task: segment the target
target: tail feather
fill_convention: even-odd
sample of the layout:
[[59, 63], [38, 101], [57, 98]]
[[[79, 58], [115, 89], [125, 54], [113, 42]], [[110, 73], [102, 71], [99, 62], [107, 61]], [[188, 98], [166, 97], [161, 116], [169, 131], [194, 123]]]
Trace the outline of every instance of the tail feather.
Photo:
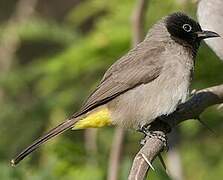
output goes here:
[[35, 141], [29, 146], [25, 149], [13, 159], [11, 161], [11, 165], [14, 166], [17, 164], [27, 156], [39, 147], [39, 146], [47, 141], [52, 138], [56, 136], [73, 127], [73, 125], [79, 120], [76, 118], [72, 119], [70, 119], [60, 124], [56, 127], [52, 129], [44, 135]]

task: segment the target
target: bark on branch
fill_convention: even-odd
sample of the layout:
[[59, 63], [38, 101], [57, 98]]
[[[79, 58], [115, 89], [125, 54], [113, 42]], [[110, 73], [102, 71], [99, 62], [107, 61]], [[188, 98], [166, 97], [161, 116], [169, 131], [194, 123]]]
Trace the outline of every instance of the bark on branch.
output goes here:
[[[209, 107], [213, 105], [223, 103], [223, 84], [220, 85], [204, 89], [197, 92], [185, 103], [178, 106], [177, 110], [165, 118], [165, 122], [167, 122], [172, 129], [174, 127], [186, 120], [193, 119], [197, 119], [204, 110]], [[147, 159], [151, 163], [156, 157], [164, 148], [164, 143], [160, 140], [156, 138], [149, 138], [147, 135], [145, 145], [141, 148], [135, 157], [130, 172], [129, 176], [129, 180], [143, 180], [147, 173], [150, 167], [146, 160]], [[168, 128], [165, 126], [159, 126], [161, 124], [153, 123], [150, 128], [158, 133], [165, 136], [168, 132]]]

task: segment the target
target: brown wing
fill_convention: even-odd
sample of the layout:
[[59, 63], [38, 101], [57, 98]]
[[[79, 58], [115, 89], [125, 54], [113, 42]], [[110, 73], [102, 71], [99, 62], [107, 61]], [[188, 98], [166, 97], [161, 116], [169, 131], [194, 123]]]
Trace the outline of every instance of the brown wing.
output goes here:
[[95, 91], [91, 94], [85, 103], [82, 107], [80, 111], [73, 115], [72, 118], [76, 117], [85, 113], [109, 101], [123, 93], [141, 84], [149, 83], [150, 82], [159, 76], [163, 63], [161, 57], [160, 59], [162, 53], [165, 49], [159, 46], [159, 48], [147, 49], [146, 45], [142, 43], [132, 50], [125, 56], [120, 59], [115, 63], [108, 69], [100, 83], [97, 87]]

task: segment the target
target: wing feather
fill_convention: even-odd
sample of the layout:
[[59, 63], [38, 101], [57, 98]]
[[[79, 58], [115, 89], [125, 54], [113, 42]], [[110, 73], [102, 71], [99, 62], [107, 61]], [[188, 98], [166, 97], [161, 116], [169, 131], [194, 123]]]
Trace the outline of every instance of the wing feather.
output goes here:
[[101, 81], [94, 92], [90, 95], [80, 110], [70, 118], [73, 118], [83, 114], [113, 99], [123, 93], [141, 84], [149, 83], [158, 77], [161, 71], [162, 67], [162, 61], [161, 54], [165, 51], [164, 47], [155, 48], [151, 49], [146, 49], [146, 45], [144, 41], [126, 55], [120, 59], [109, 68]]

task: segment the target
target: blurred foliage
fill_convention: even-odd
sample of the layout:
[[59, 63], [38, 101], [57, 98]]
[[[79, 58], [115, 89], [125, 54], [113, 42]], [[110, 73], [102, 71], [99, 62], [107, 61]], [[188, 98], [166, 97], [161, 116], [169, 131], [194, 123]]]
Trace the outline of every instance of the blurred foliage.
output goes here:
[[[9, 159], [20, 150], [39, 136], [48, 129], [54, 126], [77, 110], [89, 93], [93, 90], [107, 68], [116, 60], [129, 50], [131, 46], [131, 26], [130, 17], [136, 1], [125, 0], [121, 1], [115, 0], [111, 1], [105, 0], [86, 0], [78, 3], [74, 2], [66, 13], [64, 18], [56, 21], [39, 11], [29, 21], [14, 27], [19, 38], [20, 42], [9, 71], [0, 75], [0, 86], [4, 96], [0, 100], [1, 111], [0, 116], [0, 179], [9, 180], [46, 180], [55, 180], [59, 179], [68, 180], [72, 179], [97, 180], [106, 178], [108, 156], [113, 132], [112, 128], [106, 128], [99, 130], [97, 142], [99, 151], [95, 157], [97, 164], [89, 163], [84, 146], [83, 131], [68, 132], [45, 145], [15, 168], [9, 167]], [[222, 127], [223, 111], [212, 107], [201, 116], [219, 136], [214, 136], [196, 121], [188, 121], [181, 125], [182, 133], [182, 141], [180, 147], [183, 163], [185, 179], [200, 180], [218, 179], [223, 176], [223, 159], [221, 154], [223, 149], [222, 136]], [[219, 84], [223, 82], [222, 68], [223, 64], [207, 46], [203, 45], [200, 50], [196, 63], [195, 79], [192, 87], [197, 89]], [[149, 6], [146, 23], [147, 29], [161, 17], [174, 11], [185, 11], [194, 17], [196, 5], [190, 2], [184, 5], [180, 5], [174, 0], [159, 1], [151, 0]], [[134, 156], [138, 148], [139, 135], [134, 132], [129, 132], [124, 148], [123, 159], [121, 166], [120, 179], [126, 179]], [[5, 23], [1, 23], [0, 37], [5, 33], [4, 29], [11, 10], [10, 6], [15, 6], [15, 1], [8, 1], [4, 0], [5, 6], [0, 6], [0, 19]], [[168, 179], [159, 163], [154, 162], [158, 171], [151, 172], [150, 177], [154, 179]], [[47, 8], [53, 2], [49, 1]], [[8, 7], [3, 14], [4, 7]], [[66, 4], [68, 0], [62, 3]]]

